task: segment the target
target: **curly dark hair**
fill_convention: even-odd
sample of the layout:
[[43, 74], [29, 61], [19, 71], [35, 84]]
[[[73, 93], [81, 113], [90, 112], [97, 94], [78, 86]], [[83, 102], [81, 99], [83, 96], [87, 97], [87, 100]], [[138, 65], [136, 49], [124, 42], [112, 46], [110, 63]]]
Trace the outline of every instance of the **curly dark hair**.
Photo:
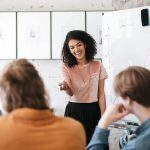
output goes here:
[[91, 61], [95, 58], [94, 57], [97, 53], [96, 42], [92, 36], [86, 32], [81, 30], [75, 30], [68, 32], [66, 36], [66, 38], [64, 42], [62, 51], [61, 55], [63, 60], [63, 62], [67, 64], [67, 66], [72, 67], [77, 64], [77, 60], [76, 59], [72, 54], [70, 51], [68, 44], [71, 39], [79, 40], [79, 41], [83, 42], [86, 46], [86, 51], [85, 53], [87, 62]]

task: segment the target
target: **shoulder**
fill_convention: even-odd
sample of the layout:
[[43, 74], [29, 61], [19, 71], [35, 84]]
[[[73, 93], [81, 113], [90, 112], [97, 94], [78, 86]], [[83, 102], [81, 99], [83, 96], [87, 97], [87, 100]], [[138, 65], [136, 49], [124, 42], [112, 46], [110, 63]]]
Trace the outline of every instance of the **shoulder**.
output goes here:
[[138, 137], [131, 140], [127, 143], [128, 144], [124, 146], [123, 149], [124, 150], [130, 149], [133, 150], [131, 149], [136, 150], [142, 150], [143, 148], [143, 144], [144, 146], [144, 150], [149, 150], [150, 146], [150, 142], [149, 141], [150, 135], [145, 136], [141, 135], [139, 136]]
[[61, 128], [64, 128], [65, 129], [65, 133], [69, 136], [70, 140], [73, 140], [75, 144], [76, 142], [78, 146], [82, 143], [82, 146], [85, 146], [86, 140], [86, 136], [84, 128], [82, 124], [78, 121], [72, 118], [68, 117], [62, 117], [60, 118], [62, 122], [61, 124], [60, 122]]
[[106, 70], [105, 69], [104, 66], [102, 62], [97, 60], [93, 60], [91, 63], [92, 65], [98, 68], [102, 71]]
[[70, 135], [75, 135], [73, 136], [79, 139], [84, 142], [85, 142], [85, 137], [86, 137], [85, 133], [84, 128], [80, 122], [72, 118], [68, 117], [61, 117], [55, 116], [57, 124], [59, 124], [61, 129], [64, 129], [66, 132], [67, 133]]
[[74, 67], [70, 67], [66, 64], [65, 63], [61, 64], [61, 69], [63, 72], [67, 72], [70, 73], [72, 72], [75, 73], [73, 72], [77, 70], [77, 65], [73, 66]]
[[[77, 139], [81, 139], [79, 140], [84, 142], [82, 143], [85, 143], [85, 138], [86, 140], [85, 136], [86, 137], [84, 128], [82, 124], [78, 121], [74, 119], [67, 117], [69, 118], [65, 118], [67, 123], [67, 128], [70, 132], [71, 133], [74, 135], [75, 135], [79, 138]], [[68, 126], [69, 124], [69, 128]]]
[[62, 63], [61, 66], [62, 69], [70, 70], [75, 67], [69, 67], [66, 63]]
[[100, 67], [101, 65], [101, 61], [96, 60], [92, 60], [91, 63], [92, 66], [95, 66]]
[[73, 129], [73, 128], [77, 128], [82, 130], [83, 128], [81, 123], [69, 117], [60, 117], [56, 116], [58, 117], [55, 116], [61, 123], [68, 126], [69, 124], [69, 127]]
[[101, 61], [95, 60], [94, 60], [90, 62], [90, 66], [91, 66], [93, 71], [96, 70], [94, 71], [99, 71], [101, 67]]
[[63, 63], [61, 64], [61, 68], [67, 68], [68, 67], [67, 64]]
[[81, 123], [78, 121], [72, 118], [68, 117], [60, 117], [56, 116], [58, 117], [55, 116], [56, 119], [57, 117], [57, 121], [62, 125], [60, 126], [66, 128], [67, 127], [68, 132], [73, 132], [75, 134], [79, 134], [80, 133], [81, 135], [81, 132], [84, 136], [84, 129]]
[[68, 71], [67, 72], [70, 70], [68, 66], [66, 65], [68, 64], [63, 63], [63, 65], [62, 63], [60, 67], [63, 72], [66, 71], [64, 72]]

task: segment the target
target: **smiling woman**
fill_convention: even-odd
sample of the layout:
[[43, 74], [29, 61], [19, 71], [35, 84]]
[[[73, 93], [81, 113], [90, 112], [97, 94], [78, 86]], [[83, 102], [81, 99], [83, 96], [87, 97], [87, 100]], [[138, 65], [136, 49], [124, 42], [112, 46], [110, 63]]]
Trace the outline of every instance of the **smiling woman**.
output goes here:
[[98, 121], [103, 113], [104, 113], [106, 105], [105, 98], [104, 85], [104, 81], [107, 77], [107, 74], [101, 62], [95, 60], [94, 57], [96, 55], [97, 51], [96, 47], [96, 43], [92, 36], [87, 33], [84, 31], [77, 30], [73, 30], [73, 31], [68, 32], [65, 39], [62, 51], [63, 64], [61, 65], [63, 81], [59, 84], [60, 86], [60, 90], [62, 90], [66, 92], [70, 97], [70, 99], [66, 107], [65, 114], [65, 116], [74, 118], [75, 119], [81, 122], [85, 129], [87, 138], [87, 144], [88, 144], [94, 131], [96, 125], [97, 125]]

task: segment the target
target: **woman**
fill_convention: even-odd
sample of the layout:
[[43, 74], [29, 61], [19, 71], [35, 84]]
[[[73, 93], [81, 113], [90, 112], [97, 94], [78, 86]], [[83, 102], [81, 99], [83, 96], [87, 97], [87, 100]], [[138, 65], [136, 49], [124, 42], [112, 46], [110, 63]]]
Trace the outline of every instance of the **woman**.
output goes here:
[[70, 99], [66, 107], [65, 112], [65, 116], [71, 117], [81, 122], [83, 125], [85, 129], [87, 137], [87, 143], [89, 142], [94, 131], [96, 125], [101, 116], [104, 112], [106, 107], [104, 87], [104, 82], [107, 77], [107, 74], [101, 62], [94, 59], [95, 54], [97, 53], [96, 44], [96, 43], [92, 36], [87, 33], [83, 31], [78, 30], [74, 30], [67, 33], [62, 50], [63, 63], [61, 68], [62, 70], [63, 81], [59, 84], [60, 88], [60, 90], [64, 90], [70, 97]]

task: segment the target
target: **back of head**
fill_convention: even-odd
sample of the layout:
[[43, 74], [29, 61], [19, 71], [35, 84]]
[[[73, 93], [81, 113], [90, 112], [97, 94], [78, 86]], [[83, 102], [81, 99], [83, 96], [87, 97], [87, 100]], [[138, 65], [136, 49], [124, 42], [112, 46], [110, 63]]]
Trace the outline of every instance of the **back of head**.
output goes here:
[[0, 79], [0, 94], [4, 107], [4, 109], [8, 112], [10, 112], [18, 108], [25, 108], [23, 107], [38, 109], [47, 109], [48, 107], [47, 101], [46, 98], [46, 94], [43, 82], [37, 71], [33, 65], [25, 59], [19, 59], [10, 63], [5, 69]]
[[115, 77], [114, 86], [114, 90], [116, 94], [124, 98], [127, 97], [128, 97], [133, 100], [142, 105], [145, 107], [150, 107], [150, 70], [147, 69], [143, 67], [139, 66], [132, 66], [122, 71]]

